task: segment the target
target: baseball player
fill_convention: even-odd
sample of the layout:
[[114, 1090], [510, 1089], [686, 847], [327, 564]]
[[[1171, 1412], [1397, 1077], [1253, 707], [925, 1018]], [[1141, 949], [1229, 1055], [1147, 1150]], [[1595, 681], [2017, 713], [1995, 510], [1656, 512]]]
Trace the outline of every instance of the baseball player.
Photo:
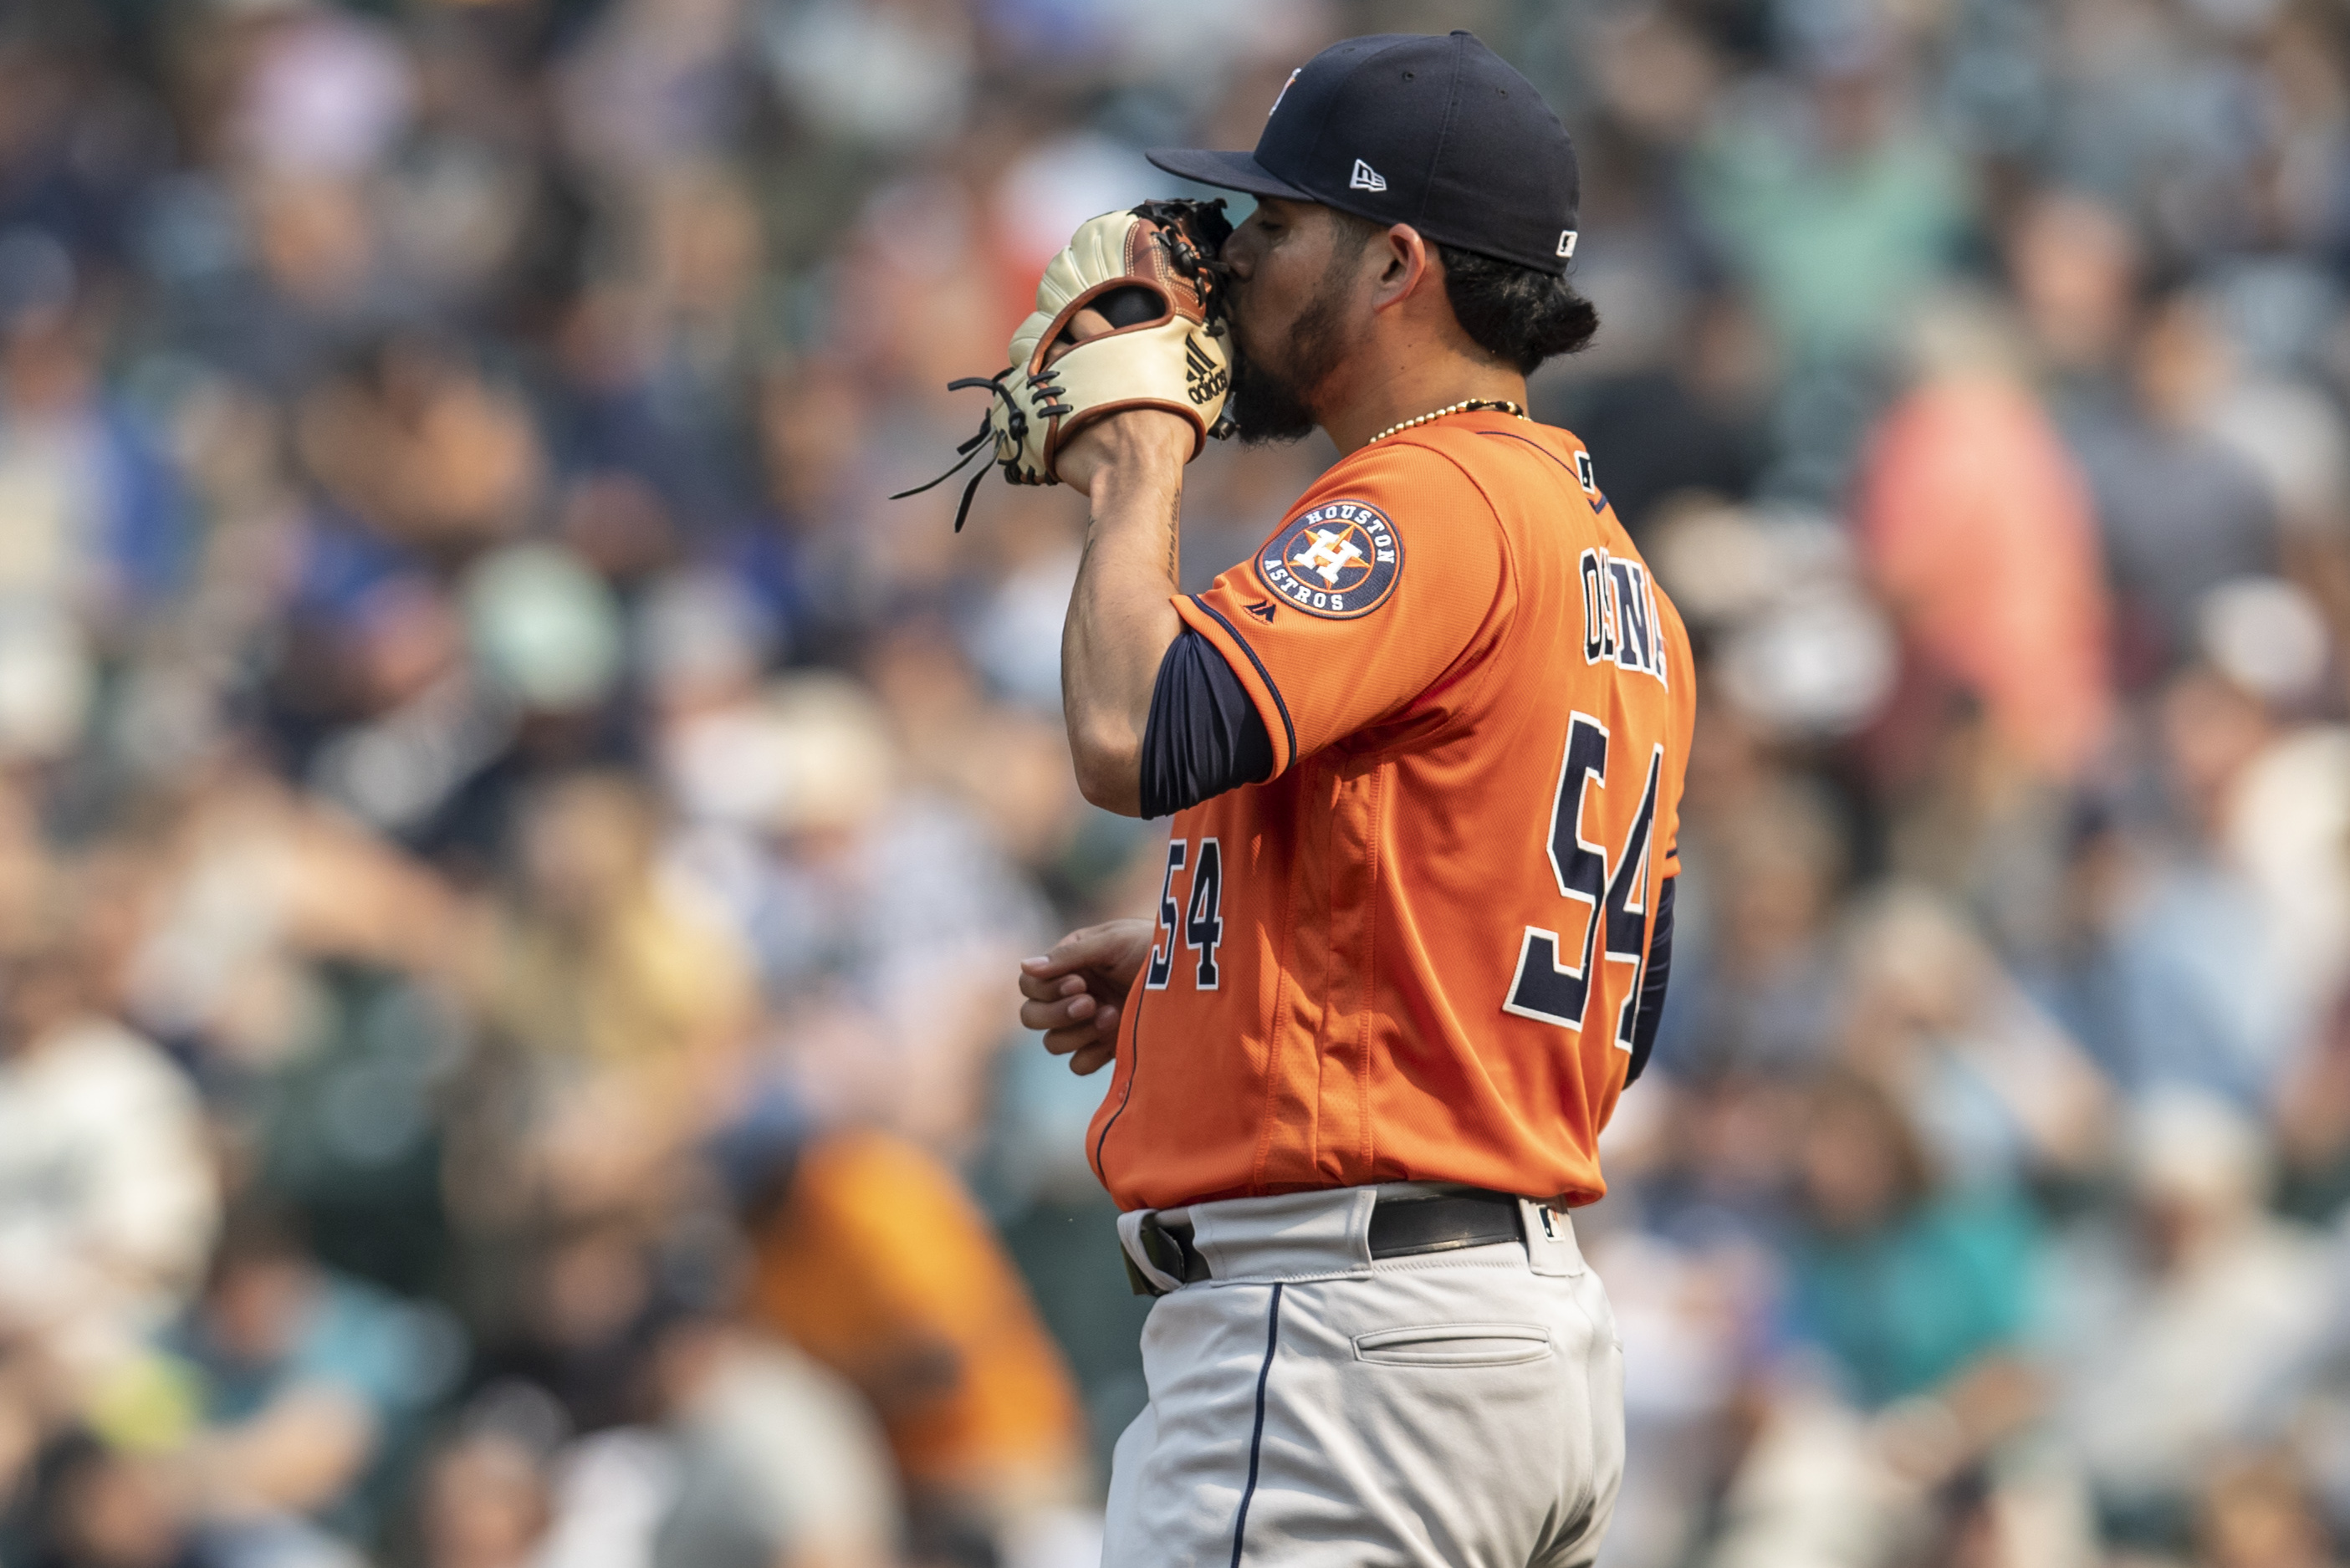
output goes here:
[[[1580, 1259], [1567, 1210], [1604, 1194], [1596, 1140], [1648, 1051], [1668, 971], [1678, 811], [1692, 724], [1692, 663], [1684, 628], [1610, 510], [1581, 442], [1525, 415], [1525, 374], [1589, 339], [1596, 318], [1566, 285], [1579, 184], [1569, 138], [1530, 85], [1471, 35], [1348, 39], [1293, 73], [1253, 152], [1153, 151], [1159, 168], [1258, 198], [1254, 213], [1206, 259], [1182, 217], [1154, 208], [1094, 221], [1055, 266], [991, 417], [1008, 472], [1086, 490], [1092, 511], [1063, 643], [1066, 720], [1083, 790], [1109, 810], [1170, 820], [1155, 918], [1082, 929], [1022, 968], [1023, 1019], [1081, 1074], [1116, 1064], [1086, 1153], [1122, 1210], [1119, 1236], [1138, 1287], [1158, 1295], [1142, 1343], [1150, 1402], [1117, 1445], [1104, 1560], [1109, 1564], [1519, 1565], [1590, 1563], [1617, 1491], [1623, 1458], [1620, 1353], [1603, 1289]], [[1243, 562], [1197, 596], [1177, 591], [1180, 477], [1222, 409], [1244, 440], [1327, 432], [1342, 455]], [[1117, 305], [1141, 279], [1145, 309]]]

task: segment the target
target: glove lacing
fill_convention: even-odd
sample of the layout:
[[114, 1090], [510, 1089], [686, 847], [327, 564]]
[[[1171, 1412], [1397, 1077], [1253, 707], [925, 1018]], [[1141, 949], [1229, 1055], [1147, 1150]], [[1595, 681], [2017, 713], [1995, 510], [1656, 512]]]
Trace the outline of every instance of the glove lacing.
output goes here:
[[[993, 438], [990, 412], [983, 412], [976, 434], [956, 447], [958, 462], [931, 482], [891, 495], [890, 500], [903, 499], [926, 492], [949, 479], [968, 465]], [[983, 387], [1011, 405], [1008, 425], [1015, 447], [1025, 436], [1025, 415], [1003, 384], [1014, 368], [1007, 367], [992, 377], [962, 377], [948, 383], [948, 391]], [[972, 475], [961, 499], [955, 517], [954, 532], [962, 532], [979, 484], [988, 472], [984, 464]]]
[[[1014, 368], [1009, 367], [991, 377], [959, 378], [947, 384], [948, 391], [984, 387], [1009, 405], [1007, 433], [1015, 456], [1026, 436], [1026, 414], [1003, 383]], [[983, 414], [976, 434], [957, 446], [958, 462], [931, 482], [891, 495], [889, 499], [902, 499], [924, 493], [945, 481], [968, 465], [994, 437], [990, 414]], [[1039, 412], [1047, 415], [1062, 415], [1068, 411], [1058, 400], [1065, 389], [1055, 381], [1049, 368], [1028, 377], [1028, 385], [1040, 395]], [[988, 472], [984, 466], [972, 473], [958, 505], [953, 531], [962, 532], [978, 486]], [[1018, 483], [1031, 483], [1018, 473], [1014, 458], [1003, 460], [1006, 475]]]

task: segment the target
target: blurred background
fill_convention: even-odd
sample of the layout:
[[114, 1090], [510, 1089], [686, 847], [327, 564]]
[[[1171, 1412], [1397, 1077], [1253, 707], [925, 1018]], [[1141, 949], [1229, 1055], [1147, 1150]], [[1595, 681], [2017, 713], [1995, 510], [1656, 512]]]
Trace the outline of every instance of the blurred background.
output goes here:
[[[1139, 1323], [1080, 1133], [1097, 1095], [1016, 1030], [1012, 965], [1072, 924], [1148, 908], [1159, 835], [1078, 799], [1057, 718], [1057, 636], [1083, 513], [1069, 493], [987, 485], [958, 538], [951, 485], [904, 503], [981, 414], [947, 379], [995, 369], [1040, 265], [1083, 218], [1169, 191], [1141, 145], [1249, 146], [1290, 68], [1343, 35], [1471, 26], [1538, 83], [1576, 136], [1586, 192], [1575, 275], [1603, 316], [1597, 346], [1538, 379], [1536, 411], [1587, 438], [1601, 483], [1692, 625], [1702, 662], [1673, 990], [1656, 1060], [1609, 1131], [1610, 1197], [1578, 1217], [1627, 1343], [1633, 1464], [1606, 1568], [2317, 1568], [2350, 1540], [2350, 12], [2324, 0], [24, 0], [0, 5], [0, 1564], [7, 1568], [1072, 1568], [1095, 1562], [1107, 1447], [1140, 1404]], [[1195, 587], [1247, 553], [1331, 452], [1214, 450], [1190, 472], [1183, 571]]]

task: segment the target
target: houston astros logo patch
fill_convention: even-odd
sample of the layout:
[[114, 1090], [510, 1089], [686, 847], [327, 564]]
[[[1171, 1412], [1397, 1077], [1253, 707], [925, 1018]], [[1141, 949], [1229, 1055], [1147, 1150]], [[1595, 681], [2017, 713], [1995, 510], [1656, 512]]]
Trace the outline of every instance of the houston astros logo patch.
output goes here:
[[1259, 577], [1275, 595], [1306, 612], [1328, 618], [1353, 618], [1375, 609], [1389, 597], [1400, 569], [1401, 546], [1387, 516], [1375, 507], [1354, 500], [1326, 503], [1295, 517], [1265, 545], [1255, 562]]

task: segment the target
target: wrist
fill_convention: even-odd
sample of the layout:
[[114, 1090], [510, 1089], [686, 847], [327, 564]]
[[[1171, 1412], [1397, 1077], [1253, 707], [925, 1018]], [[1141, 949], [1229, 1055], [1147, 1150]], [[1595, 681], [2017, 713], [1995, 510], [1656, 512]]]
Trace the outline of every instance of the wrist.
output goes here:
[[1180, 489], [1180, 470], [1105, 468], [1097, 472], [1086, 490], [1094, 517], [1104, 520], [1133, 511], [1139, 516], [1154, 517], [1163, 509], [1148, 504], [1156, 499], [1177, 495]]
[[1155, 409], [1137, 409], [1097, 421], [1082, 432], [1061, 456], [1056, 466], [1064, 482], [1088, 492], [1098, 504], [1107, 493], [1180, 489], [1182, 469], [1192, 457], [1196, 442], [1194, 426], [1181, 416]]

